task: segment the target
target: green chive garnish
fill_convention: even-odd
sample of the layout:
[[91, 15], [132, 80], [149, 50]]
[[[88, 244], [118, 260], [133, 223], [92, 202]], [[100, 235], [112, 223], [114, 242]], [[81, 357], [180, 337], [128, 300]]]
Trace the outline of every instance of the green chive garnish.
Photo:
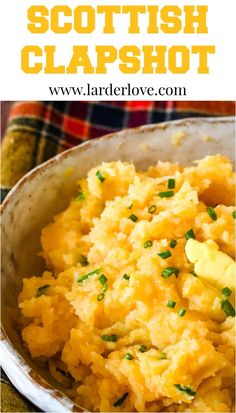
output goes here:
[[193, 229], [190, 229], [185, 235], [186, 240], [191, 239], [189, 238], [195, 239], [196, 237], [194, 233]]
[[175, 187], [175, 179], [168, 179], [167, 185], [168, 189], [174, 189]]
[[194, 396], [196, 395], [196, 391], [192, 390], [191, 388], [184, 385], [178, 384], [174, 384], [174, 385], [178, 390], [187, 394], [190, 396]]
[[215, 211], [212, 207], [207, 207], [207, 212], [213, 221], [216, 221], [217, 219], [217, 215]]
[[160, 359], [162, 360], [167, 359], [167, 354], [164, 352], [160, 352], [159, 355]]
[[77, 196], [76, 196], [74, 200], [78, 202], [79, 201], [84, 200], [86, 198], [85, 193], [81, 191], [82, 192], [79, 192]]
[[98, 178], [99, 179], [102, 184], [105, 180], [105, 178], [99, 170], [96, 172], [97, 179]]
[[132, 209], [133, 205], [132, 203], [126, 208], [131, 209]]
[[226, 299], [222, 301], [221, 306], [222, 310], [224, 311], [227, 316], [235, 317], [235, 310], [234, 308], [228, 299]]
[[232, 216], [235, 220], [236, 219], [236, 210], [232, 212]]
[[136, 215], [132, 214], [129, 216], [129, 220], [130, 218], [133, 222], [137, 222], [138, 221], [138, 217]]
[[129, 280], [130, 279], [130, 275], [126, 274], [124, 274], [122, 278], [126, 280]]
[[178, 275], [180, 271], [180, 270], [174, 267], [168, 267], [166, 268], [162, 271], [161, 275], [163, 278], [167, 278], [174, 274], [174, 275], [178, 276]]
[[102, 293], [97, 296], [97, 301], [100, 301], [104, 299], [105, 295], [106, 294]]
[[125, 393], [118, 399], [113, 403], [113, 406], [116, 407], [120, 406], [122, 403], [123, 405], [123, 403], [127, 397], [129, 393], [127, 392]]
[[51, 286], [49, 284], [45, 284], [47, 285], [44, 285], [38, 288], [36, 293], [36, 297], [39, 297], [45, 294], [46, 290]]
[[150, 240], [148, 240], [144, 242], [144, 248], [148, 248], [152, 246], [153, 244], [154, 243]]
[[152, 205], [148, 208], [148, 212], [151, 214], [155, 213], [157, 208], [156, 205]]
[[147, 351], [148, 348], [146, 347], [148, 346], [142, 345], [141, 344], [138, 351], [143, 353]]
[[101, 275], [98, 279], [102, 285], [106, 284], [107, 280], [107, 277], [103, 274], [101, 274]]
[[186, 309], [183, 309], [183, 308], [179, 310], [178, 314], [181, 318], [182, 317], [185, 315], [186, 311]]
[[106, 285], [105, 283], [102, 288], [102, 292], [106, 293], [105, 292], [107, 291], [108, 287], [107, 283]]
[[131, 360], [134, 358], [132, 355], [133, 354], [127, 353], [124, 355], [124, 359]]
[[158, 196], [161, 198], [168, 198], [173, 196], [174, 195], [174, 191], [166, 191], [162, 192], [159, 192]]
[[227, 297], [228, 295], [229, 297], [232, 293], [231, 289], [227, 288], [229, 287], [224, 287], [221, 291], [222, 294]]
[[107, 291], [108, 287], [106, 283], [108, 279], [107, 278], [104, 274], [100, 274], [102, 275], [98, 278], [98, 281], [102, 284], [103, 288], [102, 286], [102, 291], [103, 293], [98, 295], [97, 300], [100, 301], [104, 298], [105, 294], [103, 294]]
[[80, 277], [77, 281], [79, 283], [81, 283], [87, 279], [91, 276], [95, 274], [97, 274], [101, 271], [100, 267], [99, 269], [94, 270]]
[[168, 250], [166, 250], [162, 252], [157, 254], [159, 256], [163, 259], [165, 259], [171, 256], [172, 255], [170, 251]]
[[191, 273], [194, 277], [198, 278], [197, 273], [196, 275], [195, 271], [192, 271]]
[[177, 241], [174, 239], [172, 239], [169, 244], [169, 245], [171, 248], [175, 248], [177, 244]]
[[89, 264], [89, 263], [86, 256], [85, 256], [81, 254], [79, 260], [80, 264], [83, 266], [88, 266]]
[[174, 308], [176, 304], [176, 302], [171, 300], [170, 299], [167, 303], [167, 307], [172, 308]]
[[116, 342], [117, 340], [118, 339], [116, 334], [111, 334], [113, 335], [102, 335], [101, 337], [103, 341], [110, 342]]

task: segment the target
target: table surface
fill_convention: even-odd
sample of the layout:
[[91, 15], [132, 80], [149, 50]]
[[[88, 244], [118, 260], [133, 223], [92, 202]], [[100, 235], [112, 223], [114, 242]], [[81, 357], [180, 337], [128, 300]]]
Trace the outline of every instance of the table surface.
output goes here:
[[41, 412], [41, 411], [17, 391], [13, 386], [2, 368], [1, 371], [1, 412], [5, 413], [16, 412]]

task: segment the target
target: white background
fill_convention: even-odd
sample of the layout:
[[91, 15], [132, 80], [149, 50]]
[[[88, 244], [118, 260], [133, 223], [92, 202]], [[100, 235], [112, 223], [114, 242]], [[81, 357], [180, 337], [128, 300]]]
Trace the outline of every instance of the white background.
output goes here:
[[[188, 94], [184, 97], [175, 98], [175, 100], [235, 100], [236, 92], [235, 86], [236, 62], [235, 44], [236, 34], [235, 30], [236, 0], [171, 0], [116, 0], [5, 0], [1, 0], [1, 8], [0, 27], [1, 33], [0, 100], [48, 100], [52, 99], [47, 86], [80, 86], [88, 82], [95, 86], [104, 86], [111, 82], [117, 86], [122, 86], [128, 82], [135, 86], [186, 86]], [[140, 73], [132, 75], [125, 75], [120, 72], [117, 63], [111, 65], [108, 74], [104, 75], [65, 74], [24, 74], [21, 70], [21, 49], [26, 45], [32, 44], [41, 46], [48, 45], [57, 45], [57, 64], [68, 64], [71, 57], [73, 45], [87, 45], [93, 50], [96, 45], [111, 44], [118, 48], [127, 44], [131, 44], [139, 46], [146, 45], [199, 45], [216, 45], [216, 55], [209, 55], [210, 74], [197, 74], [196, 57], [193, 57], [191, 70], [186, 74], [168, 74], [162, 75], [158, 74], [146, 75]], [[88, 35], [81, 35], [73, 31], [68, 34], [55, 34], [49, 31], [45, 34], [30, 34], [27, 29], [27, 9], [32, 5], [41, 4], [51, 8], [55, 5], [66, 4], [74, 8], [80, 5], [114, 4], [123, 5], [129, 4], [156, 5], [160, 7], [164, 5], [208, 5], [208, 34], [185, 34], [181, 33], [174, 35], [161, 33], [152, 35], [145, 33], [147, 18], [144, 14], [140, 19], [142, 30], [141, 34], [131, 35], [127, 33], [128, 27], [128, 16], [115, 17], [116, 33], [107, 35], [103, 34], [101, 29], [102, 15], [98, 15], [96, 32]], [[63, 100], [88, 100], [88, 97], [64, 96]], [[114, 97], [107, 97], [103, 100], [114, 100]], [[98, 97], [90, 97], [89, 100], [98, 100]], [[151, 97], [145, 97], [145, 101], [154, 99]], [[126, 100], [123, 96], [115, 99]], [[62, 98], [53, 96], [54, 100]], [[157, 100], [163, 100], [160, 96]], [[140, 97], [135, 98], [140, 101]], [[164, 100], [169, 100], [167, 96]], [[132, 96], [131, 100], [135, 100]]]

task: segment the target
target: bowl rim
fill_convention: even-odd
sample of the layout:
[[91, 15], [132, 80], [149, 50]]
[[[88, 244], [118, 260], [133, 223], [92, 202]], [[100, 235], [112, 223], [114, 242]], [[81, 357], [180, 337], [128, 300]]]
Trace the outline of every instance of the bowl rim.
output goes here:
[[[41, 408], [45, 408], [45, 403], [40, 399], [35, 400], [33, 394], [35, 390], [40, 391], [43, 393], [47, 392], [47, 399], [50, 403], [50, 409], [47, 409], [48, 412], [61, 412], [65, 413], [73, 411], [79, 411], [86, 412], [87, 410], [78, 405], [74, 402], [61, 391], [55, 388], [43, 378], [40, 374], [33, 370], [21, 354], [17, 350], [5, 331], [1, 321], [1, 346], [3, 357], [8, 358], [10, 364], [15, 367], [18, 374], [24, 375], [24, 379], [30, 381], [31, 389], [28, 382], [28, 393], [25, 389], [23, 383], [19, 384], [7, 368], [5, 369], [7, 374], [14, 385], [26, 398]], [[140, 126], [133, 128], [122, 129], [105, 135], [101, 137], [85, 141], [58, 154], [37, 166], [25, 174], [11, 189], [1, 204], [0, 210], [2, 215], [8, 205], [15, 197], [24, 185], [33, 179], [46, 169], [51, 167], [69, 156], [73, 152], [86, 150], [98, 142], [112, 139], [114, 137], [123, 137], [128, 134], [133, 134], [147, 132], [152, 132], [158, 129], [165, 129], [173, 125], [180, 126], [186, 126], [186, 124], [190, 124], [194, 125], [203, 122], [211, 124], [218, 123], [235, 123], [235, 117], [231, 116], [207, 117], [201, 116], [199, 117], [188, 117], [176, 120], [172, 120]], [[4, 360], [1, 362], [3, 369], [5, 366]], [[30, 376], [30, 372], [34, 373], [33, 377]], [[55, 404], [57, 408], [55, 411]]]
[[19, 180], [11, 189], [6, 196], [0, 207], [1, 214], [3, 212], [9, 202], [20, 189], [22, 185], [29, 180], [31, 180], [36, 176], [49, 167], [53, 166], [55, 163], [59, 163], [62, 159], [66, 158], [72, 153], [78, 150], [84, 151], [91, 146], [98, 142], [112, 139], [114, 136], [119, 137], [127, 134], [134, 134], [147, 131], [152, 132], [157, 129], [167, 129], [170, 125], [185, 126], [187, 122], [187, 124], [195, 124], [203, 121], [210, 124], [219, 122], [224, 123], [230, 123], [235, 122], [235, 116], [226, 116], [222, 117], [188, 117], [181, 119], [149, 124], [140, 126], [133, 128], [127, 128], [104, 135], [100, 137], [87, 140], [79, 144], [59, 153], [46, 161], [38, 165], [29, 171], [24, 175]]

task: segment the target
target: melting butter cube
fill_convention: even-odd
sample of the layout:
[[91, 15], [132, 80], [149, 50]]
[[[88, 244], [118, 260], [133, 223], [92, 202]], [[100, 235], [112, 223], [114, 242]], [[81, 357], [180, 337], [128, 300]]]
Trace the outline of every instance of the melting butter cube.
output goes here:
[[220, 251], [218, 246], [213, 240], [208, 240], [204, 242], [200, 242], [193, 239], [189, 239], [186, 244], [185, 250], [187, 258], [191, 263], [195, 264], [194, 270], [198, 277], [208, 282], [213, 285], [217, 288], [221, 289], [227, 286], [234, 291], [235, 289], [235, 273], [236, 267], [235, 263], [231, 257], [224, 253]]

